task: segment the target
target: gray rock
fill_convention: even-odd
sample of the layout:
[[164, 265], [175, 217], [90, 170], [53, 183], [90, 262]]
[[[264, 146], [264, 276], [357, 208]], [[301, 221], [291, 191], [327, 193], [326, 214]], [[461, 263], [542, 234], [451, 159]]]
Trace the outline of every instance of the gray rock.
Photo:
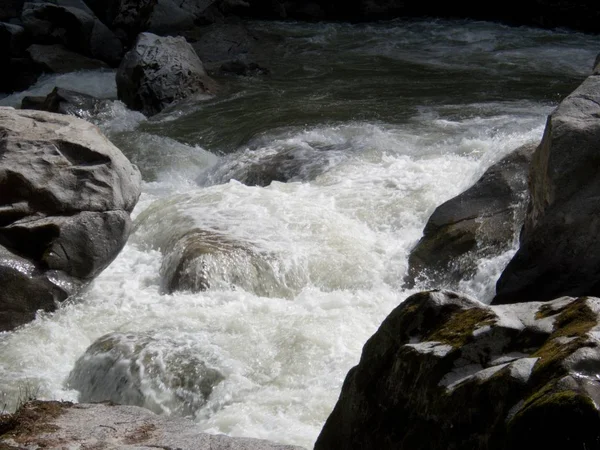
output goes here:
[[527, 301], [544, 301], [563, 295], [600, 295], [600, 242], [599, 223], [600, 205], [596, 200], [600, 194], [600, 181], [598, 159], [600, 142], [600, 76], [590, 76], [572, 94], [567, 97], [549, 117], [542, 141], [533, 157], [530, 176], [530, 202], [520, 240], [520, 248], [503, 273], [497, 284], [497, 295], [493, 301], [497, 304]]
[[36, 97], [28, 96], [23, 98], [21, 105], [21, 109], [30, 109], [50, 112], [62, 114], [71, 115], [85, 119], [96, 114], [105, 107], [108, 101], [98, 99], [89, 95], [57, 87], [55, 87], [52, 92], [45, 97]]
[[181, 9], [190, 13], [197, 19], [203, 17], [208, 9], [218, 1], [216, 0], [176, 0], [176, 2]]
[[561, 298], [548, 303], [534, 302], [514, 305], [490, 306], [448, 291], [430, 291], [416, 294], [408, 298], [387, 317], [379, 329], [365, 344], [359, 364], [348, 372], [338, 401], [315, 444], [315, 450], [337, 449], [522, 450], [534, 448], [594, 448], [600, 439], [599, 390], [596, 374], [600, 367], [599, 330], [600, 298]]
[[95, 402], [110, 401], [115, 403], [145, 407], [157, 413], [165, 413], [186, 416], [192, 415], [205, 404], [213, 388], [225, 378], [218, 370], [207, 365], [195, 351], [186, 342], [178, 342], [171, 339], [160, 339], [147, 334], [124, 333], [111, 333], [96, 340], [77, 361], [66, 382], [68, 387], [79, 391], [79, 402]]
[[[125, 406], [101, 404], [77, 404], [39, 401], [25, 404], [17, 416], [17, 427], [12, 439], [6, 435], [0, 438], [0, 445], [12, 445], [16, 443], [29, 449], [44, 448], [51, 450], [60, 450], [66, 448], [77, 450], [91, 449], [104, 450], [131, 449], [136, 450], [168, 449], [191, 450], [207, 449], [214, 450], [303, 450], [299, 447], [277, 444], [268, 441], [248, 438], [234, 438], [222, 435], [214, 435], [203, 433], [197, 424], [188, 419], [159, 416], [145, 409], [134, 406]], [[31, 421], [37, 425], [28, 431], [18, 425], [21, 418]]]
[[80, 54], [70, 51], [60, 44], [45, 45], [33, 44], [26, 50], [32, 61], [40, 67], [43, 72], [54, 73], [66, 73], [81, 70], [95, 70], [109, 68], [107, 64], [100, 60], [89, 58]]
[[158, 0], [86, 0], [87, 5], [91, 8], [99, 19], [111, 29], [115, 31], [117, 35], [125, 41], [128, 47], [140, 32], [147, 30], [152, 12]]
[[188, 29], [194, 25], [195, 16], [192, 13], [179, 7], [174, 0], [158, 0], [158, 1], [153, 10], [148, 27], [148, 32], [159, 34], [166, 34]]
[[117, 73], [116, 79], [119, 99], [123, 101], [129, 108], [140, 111], [149, 116], [158, 113], [168, 105], [185, 99], [195, 94], [214, 93], [217, 87], [216, 82], [207, 75], [201, 62], [190, 45], [183, 38], [165, 37], [160, 37], [150, 33], [143, 33], [138, 36], [135, 46], [125, 55]]
[[600, 54], [598, 54], [595, 60], [593, 68], [593, 75], [600, 75]]
[[3, 197], [1, 202], [0, 225], [7, 225], [6, 218], [10, 216], [14, 206], [24, 203], [28, 214], [41, 213], [45, 215], [66, 215], [86, 211], [100, 212], [118, 210], [131, 211], [139, 198], [141, 179], [137, 168], [131, 165], [127, 159], [94, 125], [73, 117], [36, 111], [23, 111], [0, 107], [0, 146], [3, 156], [0, 172], [0, 187], [11, 194]]
[[50, 3], [37, 3], [27, 2], [24, 7], [22, 19], [25, 28], [31, 35], [35, 42], [46, 44], [60, 44], [72, 51], [104, 61], [114, 66], [119, 62], [123, 51], [121, 41], [102, 22], [84, 10], [75, 7], [54, 5]]
[[0, 61], [7, 61], [9, 57], [12, 57], [21, 55], [27, 46], [27, 39], [24, 28], [20, 26], [7, 23], [0, 23]]
[[61, 300], [72, 294], [106, 267], [116, 256], [126, 242], [131, 226], [129, 215], [139, 197], [141, 180], [138, 169], [92, 125], [77, 118], [36, 111], [15, 110], [11, 108], [0, 108], [0, 191], [5, 193], [0, 200], [0, 277], [5, 281], [0, 299], [0, 332], [34, 319], [36, 310], [53, 311]]
[[522, 225], [524, 219], [527, 202], [527, 176], [531, 159], [536, 145], [527, 145], [518, 149], [488, 169], [480, 179], [469, 189], [439, 206], [430, 217], [424, 230], [424, 235], [410, 254], [408, 275], [405, 280], [411, 288], [419, 278], [426, 278], [435, 285], [456, 288], [459, 281], [473, 275], [478, 260], [509, 249]]

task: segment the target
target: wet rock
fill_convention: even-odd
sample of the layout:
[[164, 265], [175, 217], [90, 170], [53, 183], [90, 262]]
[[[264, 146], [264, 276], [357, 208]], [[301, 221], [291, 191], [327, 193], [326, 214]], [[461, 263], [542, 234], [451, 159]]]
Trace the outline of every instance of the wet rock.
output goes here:
[[24, 28], [20, 26], [7, 23], [0, 23], [0, 61], [7, 61], [11, 57], [16, 57], [22, 55], [27, 45], [28, 40]]
[[5, 62], [4, 70], [0, 71], [0, 82], [1, 90], [7, 93], [26, 90], [30, 86], [35, 83], [43, 72], [43, 68], [38, 65], [27, 56], [23, 57], [14, 57]]
[[379, 329], [365, 344], [359, 364], [350, 370], [343, 385], [340, 397], [316, 442], [315, 449], [423, 449], [524, 450], [534, 448], [596, 448], [600, 438], [600, 417], [598, 408], [600, 397], [597, 375], [600, 365], [599, 328], [600, 299], [588, 297], [578, 298], [563, 297], [548, 303], [535, 302], [523, 304], [490, 306], [448, 291], [430, 291], [416, 294], [408, 298], [387, 317]]
[[62, 114], [71, 115], [85, 119], [93, 115], [105, 106], [107, 102], [86, 94], [81, 93], [57, 87], [55, 87], [52, 92], [45, 97], [31, 97], [33, 96], [24, 97], [21, 104], [21, 109], [30, 109], [50, 112]]
[[593, 74], [596, 75], [600, 75], [600, 54], [598, 54], [595, 60], [593, 68]]
[[19, 17], [23, 8], [24, 0], [3, 0], [0, 4], [0, 21], [7, 21], [14, 18]]
[[24, 445], [53, 450], [66, 448], [123, 449], [137, 450], [148, 449], [168, 449], [191, 450], [205, 449], [218, 450], [303, 450], [299, 447], [276, 444], [268, 441], [248, 438], [234, 438], [222, 435], [214, 435], [203, 433], [197, 424], [188, 419], [159, 416], [145, 409], [134, 406], [125, 406], [101, 404], [79, 404], [35, 401], [26, 403], [17, 413], [14, 429], [0, 437], [0, 447], [10, 449], [13, 444], [20, 446]]
[[[138, 169], [92, 125], [77, 118], [37, 111], [15, 110], [11, 108], [0, 108], [0, 191], [5, 193], [0, 199], [0, 243], [11, 255], [5, 256], [5, 267], [18, 268], [18, 273], [6, 269], [24, 293], [48, 287], [42, 307], [34, 305], [35, 301], [22, 302], [22, 295], [11, 294], [16, 288], [7, 285], [8, 297], [0, 303], [13, 305], [2, 310], [2, 314], [11, 316], [10, 311], [21, 309], [18, 315], [5, 320], [4, 324], [18, 325], [32, 318], [37, 309], [54, 310], [57, 304], [49, 299], [60, 301], [95, 276], [113, 260], [126, 242], [131, 224], [129, 216], [139, 197], [141, 180]], [[59, 287], [58, 291], [48, 285], [47, 280]]]
[[117, 65], [120, 60], [123, 51], [121, 41], [100, 20], [81, 9], [73, 7], [66, 7], [45, 3], [26, 3], [22, 15], [23, 26], [31, 35], [34, 42], [45, 44], [61, 44], [70, 50], [92, 58], [101, 60], [113, 66]]
[[70, 51], [60, 44], [48, 45], [33, 44], [26, 50], [33, 62], [39, 67], [41, 71], [49, 73], [66, 73], [81, 70], [95, 70], [108, 68], [108, 65], [99, 60], [89, 58], [74, 52]]
[[512, 246], [514, 239], [521, 227], [524, 219], [527, 202], [527, 177], [532, 156], [536, 145], [527, 145], [518, 149], [488, 169], [480, 179], [468, 190], [439, 206], [430, 217], [424, 230], [424, 235], [410, 254], [408, 274], [405, 281], [411, 288], [419, 278], [425, 278], [437, 285], [456, 288], [459, 281], [473, 275], [478, 260], [507, 250]]
[[218, 233], [197, 229], [193, 229], [180, 235], [176, 235], [168, 242], [163, 251], [164, 255], [160, 271], [162, 279], [163, 290], [167, 293], [182, 291], [200, 292], [212, 288], [230, 289], [234, 286], [241, 287], [250, 292], [265, 296], [272, 296], [274, 291], [281, 293], [282, 287], [278, 281], [268, 260], [268, 256], [260, 253], [249, 244], [241, 242]]
[[600, 147], [600, 76], [590, 76], [571, 94], [567, 97], [549, 117], [541, 144], [535, 152], [531, 166], [530, 179], [530, 202], [520, 238], [520, 248], [503, 273], [497, 284], [497, 295], [492, 302], [497, 304], [527, 301], [544, 301], [563, 295], [600, 295], [600, 242], [599, 223], [600, 205], [596, 200], [600, 194], [600, 166], [597, 161]]
[[96, 402], [109, 401], [122, 404], [146, 407], [154, 412], [189, 416], [205, 404], [214, 387], [225, 378], [217, 369], [208, 366], [185, 342], [178, 342], [171, 339], [158, 339], [146, 334], [122, 333], [111, 333], [96, 340], [77, 361], [67, 380], [67, 386], [80, 392], [79, 401], [84, 402]]
[[216, 82], [207, 76], [201, 61], [184, 38], [160, 37], [150, 33], [141, 33], [138, 38], [134, 47], [125, 55], [117, 73], [117, 79], [118, 96], [129, 108], [140, 111], [149, 116], [158, 113], [168, 105], [187, 98], [195, 94], [214, 93], [217, 87]]

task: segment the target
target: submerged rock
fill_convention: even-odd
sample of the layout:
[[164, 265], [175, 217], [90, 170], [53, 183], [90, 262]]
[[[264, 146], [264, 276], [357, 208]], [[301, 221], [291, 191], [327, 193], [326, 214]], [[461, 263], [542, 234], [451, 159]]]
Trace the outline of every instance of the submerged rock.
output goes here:
[[33, 44], [26, 50], [32, 61], [37, 65], [42, 72], [53, 73], [66, 73], [81, 70], [90, 70], [107, 69], [108, 65], [99, 60], [87, 57], [69, 50], [60, 44], [45, 45]]
[[216, 82], [207, 75], [201, 61], [184, 38], [160, 37], [150, 33], [143, 33], [138, 36], [135, 46], [125, 55], [117, 73], [116, 79], [119, 99], [123, 101], [129, 108], [140, 111], [149, 116], [157, 113], [172, 103], [185, 99], [195, 94], [214, 93], [217, 87]]
[[472, 187], [436, 208], [426, 225], [423, 236], [409, 256], [409, 270], [405, 281], [411, 288], [419, 278], [426, 278], [436, 285], [456, 288], [459, 281], [473, 275], [478, 260], [508, 250], [512, 245], [515, 238], [523, 223], [527, 201], [527, 176], [531, 159], [536, 145], [526, 145], [516, 150], [488, 169]]
[[315, 449], [348, 449], [507, 450], [598, 448], [600, 440], [600, 386], [597, 377], [600, 360], [599, 320], [600, 298], [560, 298], [548, 303], [529, 303], [517, 305], [487, 306], [475, 300], [447, 291], [430, 291], [416, 294], [408, 298], [387, 317], [379, 329], [365, 344], [359, 364], [348, 372], [338, 401], [316, 442]]
[[4, 434], [0, 433], [0, 447], [4, 449], [21, 448], [43, 448], [51, 450], [74, 449], [96, 449], [100, 450], [117, 449], [141, 450], [146, 449], [163, 449], [196, 450], [200, 449], [221, 450], [303, 450], [299, 447], [276, 444], [269, 441], [247, 438], [234, 438], [222, 435], [215, 435], [203, 433], [199, 426], [189, 419], [159, 416], [145, 409], [134, 406], [125, 406], [101, 404], [75, 404], [64, 402], [48, 402], [35, 401], [27, 403], [16, 413]]
[[213, 389], [225, 377], [217, 370], [210, 367], [194, 353], [194, 349], [187, 347], [185, 342], [179, 342], [154, 338], [148, 335], [128, 333], [111, 333], [96, 340], [77, 361], [66, 382], [68, 387], [80, 391], [79, 402], [95, 402], [110, 401], [120, 404], [133, 405], [145, 407], [157, 413], [191, 415], [205, 404]]
[[[131, 226], [129, 214], [135, 205], [140, 193], [141, 178], [138, 169], [92, 125], [78, 118], [37, 111], [29, 111], [0, 108], [0, 191], [4, 193], [0, 200], [0, 245], [6, 249], [0, 261], [0, 272], [8, 284], [0, 294], [1, 316], [0, 331], [7, 330], [34, 318], [38, 309], [49, 311], [56, 309], [56, 304], [99, 273], [115, 258], [127, 240]], [[25, 293], [37, 292], [36, 296], [28, 300]]]
[[597, 219], [600, 215], [600, 166], [598, 162], [600, 145], [600, 76], [590, 76], [571, 94], [567, 97], [549, 117], [541, 144], [534, 154], [530, 174], [530, 202], [520, 238], [520, 248], [503, 273], [497, 284], [497, 295], [492, 302], [498, 304], [531, 301], [545, 301], [563, 295], [600, 295], [600, 223]]

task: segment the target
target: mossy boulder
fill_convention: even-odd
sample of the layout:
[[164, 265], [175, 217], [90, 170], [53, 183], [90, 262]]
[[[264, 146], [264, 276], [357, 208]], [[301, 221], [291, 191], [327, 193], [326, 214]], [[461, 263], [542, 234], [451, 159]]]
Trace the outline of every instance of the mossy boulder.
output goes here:
[[411, 252], [409, 259], [409, 270], [405, 280], [408, 286], [413, 287], [419, 279], [427, 279], [437, 286], [456, 288], [459, 281], [473, 275], [476, 269], [477, 261], [510, 249], [523, 223], [527, 202], [527, 176], [531, 159], [536, 146], [529, 144], [519, 148], [489, 168], [474, 185], [462, 193], [439, 206], [430, 217], [424, 230], [424, 235]]
[[562, 296], [600, 295], [600, 223], [598, 219], [600, 211], [600, 119], [600, 76], [594, 75], [589, 77], [572, 93], [566, 98], [548, 118], [543, 138], [533, 157], [530, 173], [530, 201], [520, 237], [520, 246], [518, 251], [505, 269], [497, 283], [497, 294], [492, 303], [501, 304], [529, 301], [546, 301]]
[[564, 297], [548, 303], [528, 303], [515, 305], [489, 306], [449, 291], [429, 291], [412, 295], [393, 311], [364, 346], [360, 363], [349, 371], [337, 403], [314, 446], [316, 450], [333, 449], [522, 450], [534, 448], [555, 449], [600, 449], [600, 384], [595, 376], [600, 370], [600, 341], [597, 336], [600, 299]]

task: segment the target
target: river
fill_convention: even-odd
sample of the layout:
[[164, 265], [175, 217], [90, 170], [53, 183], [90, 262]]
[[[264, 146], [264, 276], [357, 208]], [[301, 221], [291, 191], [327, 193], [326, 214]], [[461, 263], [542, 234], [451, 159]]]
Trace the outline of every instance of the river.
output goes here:
[[[521, 144], [540, 141], [548, 113], [589, 74], [600, 45], [600, 37], [564, 31], [550, 31], [465, 21], [390, 22], [371, 24], [250, 23], [254, 32], [277, 36], [267, 62], [271, 75], [219, 80], [226, 88], [216, 97], [185, 105], [148, 119], [116, 102], [92, 119], [140, 168], [144, 177], [143, 193], [134, 212], [136, 228], [119, 257], [82, 293], [53, 314], [42, 314], [34, 322], [0, 336], [0, 393], [8, 411], [29, 392], [39, 398], [78, 401], [79, 392], [66, 382], [76, 362], [96, 339], [111, 332], [123, 347], [141, 345], [139, 382], [134, 388], [124, 386], [117, 370], [94, 380], [127, 399], [133, 390], [157, 413], [190, 415], [205, 432], [263, 438], [310, 448], [337, 399], [345, 374], [359, 359], [362, 347], [389, 312], [413, 292], [402, 287], [408, 256], [435, 207], [468, 187], [491, 165]], [[211, 286], [206, 292], [165, 294], [161, 249], [172, 234], [193, 229], [204, 230], [251, 249], [252, 258], [236, 261], [216, 258], [210, 270]], [[115, 98], [114, 71], [59, 75], [42, 80], [31, 92], [46, 92], [56, 84], [102, 97]], [[496, 280], [514, 250], [480, 262], [475, 278], [461, 282], [462, 291], [489, 302]], [[182, 368], [182, 361], [199, 361], [223, 375], [206, 400], [193, 389], [202, 373]], [[15, 105], [20, 95], [11, 95], [0, 102]], [[88, 373], [98, 370], [99, 361], [88, 361]], [[187, 376], [177, 387], [164, 381]]]

